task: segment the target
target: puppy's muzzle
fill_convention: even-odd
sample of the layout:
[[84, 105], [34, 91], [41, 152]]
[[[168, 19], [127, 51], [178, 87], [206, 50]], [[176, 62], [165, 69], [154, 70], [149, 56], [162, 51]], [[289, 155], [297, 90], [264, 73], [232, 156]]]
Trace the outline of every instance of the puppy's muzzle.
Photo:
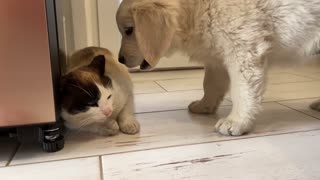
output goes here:
[[125, 65], [126, 63], [126, 61], [124, 57], [122, 56], [120, 57], [118, 58], [120, 59], [118, 59], [120, 63]]
[[145, 60], [144, 59], [140, 66], [140, 69], [143, 70], [147, 70], [151, 69], [151, 65]]

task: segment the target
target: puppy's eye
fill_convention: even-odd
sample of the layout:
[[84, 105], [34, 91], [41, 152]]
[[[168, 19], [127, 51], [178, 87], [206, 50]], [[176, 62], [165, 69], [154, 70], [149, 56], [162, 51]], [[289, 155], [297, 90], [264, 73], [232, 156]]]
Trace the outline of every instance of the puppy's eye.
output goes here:
[[107, 99], [109, 99], [107, 100], [111, 99], [112, 95], [109, 95]]
[[128, 36], [132, 35], [134, 28], [133, 27], [129, 27], [125, 29], [125, 32], [127, 36]]

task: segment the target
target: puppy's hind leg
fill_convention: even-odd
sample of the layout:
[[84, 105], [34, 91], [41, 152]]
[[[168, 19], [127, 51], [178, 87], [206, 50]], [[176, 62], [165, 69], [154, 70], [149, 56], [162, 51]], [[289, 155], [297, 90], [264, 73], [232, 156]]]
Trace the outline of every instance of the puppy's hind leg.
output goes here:
[[320, 100], [316, 100], [318, 101], [313, 102], [310, 106], [311, 109], [318, 111], [320, 111]]
[[205, 67], [205, 75], [203, 84], [204, 90], [204, 95], [202, 99], [200, 100], [195, 101], [190, 104], [188, 108], [190, 112], [195, 113], [204, 114], [208, 114], [215, 113], [220, 104], [229, 88], [229, 84], [230, 82], [227, 70], [226, 69], [223, 65], [217, 65], [207, 64]]

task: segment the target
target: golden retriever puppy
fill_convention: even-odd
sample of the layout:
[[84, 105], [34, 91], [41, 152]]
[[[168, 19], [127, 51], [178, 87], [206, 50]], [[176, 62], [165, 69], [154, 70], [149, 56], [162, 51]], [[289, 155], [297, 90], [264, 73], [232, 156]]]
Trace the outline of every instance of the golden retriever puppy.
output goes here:
[[[193, 102], [189, 105], [189, 110], [194, 113], [214, 113], [228, 90], [230, 90], [233, 106], [231, 113], [225, 118], [220, 119], [216, 125], [217, 131], [225, 135], [239, 136], [250, 131], [254, 124], [255, 117], [261, 109], [262, 96], [265, 88], [266, 70], [267, 62], [282, 62], [286, 59], [292, 61], [300, 59], [307, 61], [307, 56], [314, 55], [320, 47], [320, 0], [314, 0], [123, 0], [117, 14], [117, 23], [122, 36], [122, 44], [118, 60], [129, 67], [134, 67], [140, 65], [141, 70], [155, 67], [162, 56], [168, 56], [176, 51], [180, 51], [189, 56], [191, 60], [203, 63], [205, 67], [204, 90], [204, 96], [201, 100]], [[312, 105], [315, 110], [320, 110], [320, 101]], [[288, 58], [274, 58], [276, 57], [286, 57]]]

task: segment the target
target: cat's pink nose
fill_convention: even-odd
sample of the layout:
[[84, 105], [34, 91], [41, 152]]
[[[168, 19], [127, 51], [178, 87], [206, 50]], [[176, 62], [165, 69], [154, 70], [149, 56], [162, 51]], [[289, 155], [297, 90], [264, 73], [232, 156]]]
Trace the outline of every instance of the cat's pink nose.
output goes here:
[[112, 108], [104, 108], [102, 111], [105, 116], [110, 117], [111, 116], [113, 111]]

